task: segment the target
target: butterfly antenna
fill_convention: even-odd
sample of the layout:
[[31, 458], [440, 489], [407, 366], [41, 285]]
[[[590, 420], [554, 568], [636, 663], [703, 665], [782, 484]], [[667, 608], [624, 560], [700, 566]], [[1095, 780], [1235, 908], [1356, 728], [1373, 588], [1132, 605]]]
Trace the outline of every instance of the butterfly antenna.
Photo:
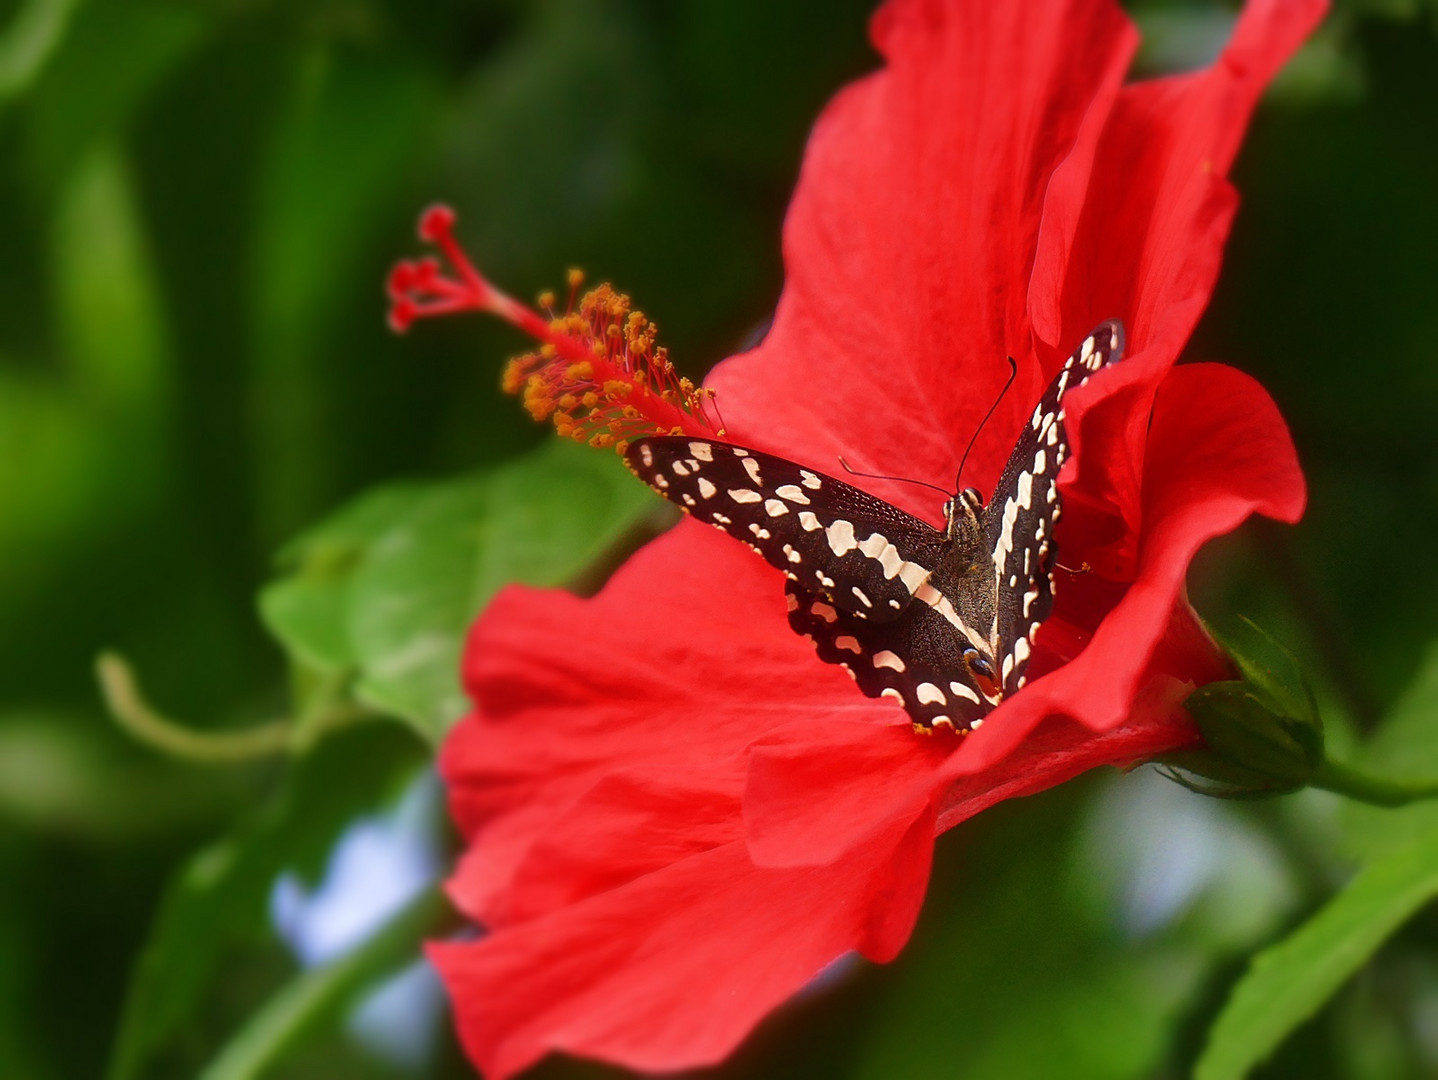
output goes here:
[[955, 487], [956, 492], [962, 490], [960, 482], [968, 456], [979, 435], [1016, 379], [1017, 367], [1014, 357], [1010, 356], [1006, 359], [1010, 366], [1010, 374], [1003, 387], [976, 429], [964, 453], [956, 476]]
[[946, 489], [928, 482], [916, 479], [878, 474], [872, 474], [858, 471], [852, 468], [842, 456], [837, 459], [848, 474], [855, 476], [914, 484], [925, 486], [941, 492], [947, 496], [952, 495]]

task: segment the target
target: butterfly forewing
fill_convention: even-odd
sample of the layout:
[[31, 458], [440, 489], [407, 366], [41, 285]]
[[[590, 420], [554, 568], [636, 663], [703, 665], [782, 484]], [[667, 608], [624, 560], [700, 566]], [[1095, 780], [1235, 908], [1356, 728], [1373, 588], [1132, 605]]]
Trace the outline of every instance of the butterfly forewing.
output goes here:
[[1056, 551], [1052, 533], [1061, 513], [1057, 484], [1060, 469], [1070, 452], [1064, 426], [1063, 397], [1103, 367], [1122, 358], [1123, 330], [1115, 319], [1100, 324], [1073, 353], [1049, 385], [1022, 430], [987, 508], [984, 537], [993, 556], [996, 593], [996, 656], [1005, 695], [1023, 686], [1024, 674], [1038, 628], [1053, 608], [1052, 582]]
[[677, 436], [656, 436], [635, 441], [626, 451], [625, 461], [640, 479], [699, 519], [715, 526], [749, 545], [796, 584], [843, 611], [880, 623], [897, 618], [939, 563], [945, 549], [945, 536], [924, 522], [840, 480], [779, 457], [717, 441]]

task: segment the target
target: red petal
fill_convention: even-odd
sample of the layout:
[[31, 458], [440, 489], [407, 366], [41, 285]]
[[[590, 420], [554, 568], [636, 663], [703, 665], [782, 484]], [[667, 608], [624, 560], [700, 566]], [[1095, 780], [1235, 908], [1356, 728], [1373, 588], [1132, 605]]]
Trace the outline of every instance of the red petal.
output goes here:
[[819, 739], [798, 729], [785, 729], [767, 737], [754, 747], [744, 805], [746, 832], [751, 856], [758, 865], [779, 867], [827, 864], [880, 831], [889, 831], [942, 810], [935, 832], [945, 830], [1004, 799], [1035, 794], [1100, 765], [1127, 766], [1196, 742], [1198, 733], [1179, 707], [1194, 685], [1156, 670], [1136, 698], [1123, 724], [1101, 734], [1057, 717], [1039, 725], [1003, 759], [979, 771], [969, 771], [963, 751], [941, 734], [916, 749], [910, 733], [860, 725], [830, 725]]
[[[902, 1], [885, 6], [873, 22], [873, 37], [889, 62], [883, 70], [843, 91], [825, 111], [810, 139], [802, 174], [785, 226], [786, 285], [771, 332], [759, 349], [721, 365], [713, 379], [733, 435], [829, 471], [841, 452], [859, 469], [897, 473], [949, 486], [965, 445], [1008, 374], [1004, 356], [1018, 357], [1021, 377], [970, 458], [973, 477], [991, 484], [1045, 379], [1033, 359], [1027, 320], [1027, 288], [1046, 180], [1071, 147], [1087, 110], [1111, 103], [1135, 46], [1135, 32], [1114, 4], [1076, 0], [1029, 4]], [[865, 485], [897, 504], [931, 512], [937, 507], [910, 488], [880, 483]]]
[[[901, 715], [892, 704], [861, 697], [841, 669], [816, 661], [812, 646], [790, 630], [784, 615], [783, 577], [733, 540], [706, 526], [689, 521], [629, 559], [598, 596], [586, 601], [563, 592], [513, 588], [500, 594], [477, 624], [466, 649], [466, 680], [478, 712], [460, 723], [446, 742], [441, 761], [455, 819], [471, 844], [450, 891], [459, 907], [489, 925], [503, 924], [542, 901], [528, 896], [516, 875], [544, 837], [564, 836], [580, 802], [601, 780], [633, 775], [642, 788], [646, 777], [695, 773], [714, 791], [727, 783], [736, 801], [744, 782], [738, 756], [763, 733], [797, 720], [813, 723], [839, 716], [890, 725]], [[550, 881], [537, 886], [546, 895], [561, 887]], [[736, 763], [726, 781], [725, 762]]]
[[817, 729], [812, 725], [796, 725], [778, 730], [757, 742], [751, 753], [744, 796], [744, 824], [751, 857], [757, 865], [773, 867], [820, 865], [831, 862], [881, 828], [905, 827], [928, 809], [944, 782], [940, 771], [944, 760], [958, 748], [957, 738], [946, 733], [917, 737], [909, 725], [890, 727], [852, 723], [827, 723]]
[[687, 858], [621, 887], [473, 943], [432, 945], [430, 951], [455, 1003], [460, 1034], [468, 1053], [492, 1080], [509, 1077], [555, 1049], [615, 1062], [643, 1071], [669, 1071], [721, 1060], [769, 1010], [794, 993], [837, 957], [856, 949], [878, 962], [890, 959], [906, 941], [926, 888], [932, 847], [932, 821], [924, 817], [905, 830], [881, 833], [839, 861], [821, 868], [756, 870], [738, 842]]
[[1097, 138], [1096, 150], [1076, 153], [1054, 176], [1045, 207], [1045, 225], [1035, 261], [1031, 309], [1035, 331], [1042, 340], [1061, 347], [1105, 317], [1123, 318], [1132, 355], [1155, 350], [1159, 364], [1173, 363], [1211, 295], [1237, 196], [1226, 178], [1254, 106], [1263, 89], [1320, 20], [1327, 6], [1324, 0], [1254, 0], [1244, 9], [1229, 45], [1214, 65], [1194, 74], [1148, 81], [1125, 87], [1101, 134], [1092, 126], [1085, 129], [1085, 143]]

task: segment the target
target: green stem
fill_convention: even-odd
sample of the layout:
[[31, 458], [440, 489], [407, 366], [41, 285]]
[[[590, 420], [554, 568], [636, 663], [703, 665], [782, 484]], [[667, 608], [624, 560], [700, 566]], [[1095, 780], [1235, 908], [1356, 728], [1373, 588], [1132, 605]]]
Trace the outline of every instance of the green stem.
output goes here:
[[1438, 781], [1400, 781], [1371, 775], [1331, 760], [1324, 760], [1309, 782], [1311, 786], [1339, 794], [1358, 801], [1385, 807], [1397, 807], [1438, 796]]
[[291, 753], [303, 753], [325, 733], [371, 715], [367, 711], [329, 696], [334, 687], [326, 687], [319, 700], [302, 714], [298, 721], [277, 720], [240, 731], [219, 732], [194, 730], [158, 712], [146, 701], [128, 664], [115, 653], [103, 653], [97, 658], [96, 672], [106, 704], [117, 723], [135, 739], [168, 755], [201, 764], [235, 764]]

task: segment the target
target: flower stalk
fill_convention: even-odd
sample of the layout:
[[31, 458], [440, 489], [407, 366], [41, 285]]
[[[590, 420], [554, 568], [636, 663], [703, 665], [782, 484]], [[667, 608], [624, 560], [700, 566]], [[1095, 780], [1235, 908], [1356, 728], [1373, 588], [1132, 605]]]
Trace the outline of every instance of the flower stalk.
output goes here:
[[1326, 758], [1319, 766], [1309, 781], [1310, 786], [1344, 796], [1353, 800], [1381, 807], [1396, 808], [1438, 797], [1438, 780], [1398, 780], [1374, 775]]

